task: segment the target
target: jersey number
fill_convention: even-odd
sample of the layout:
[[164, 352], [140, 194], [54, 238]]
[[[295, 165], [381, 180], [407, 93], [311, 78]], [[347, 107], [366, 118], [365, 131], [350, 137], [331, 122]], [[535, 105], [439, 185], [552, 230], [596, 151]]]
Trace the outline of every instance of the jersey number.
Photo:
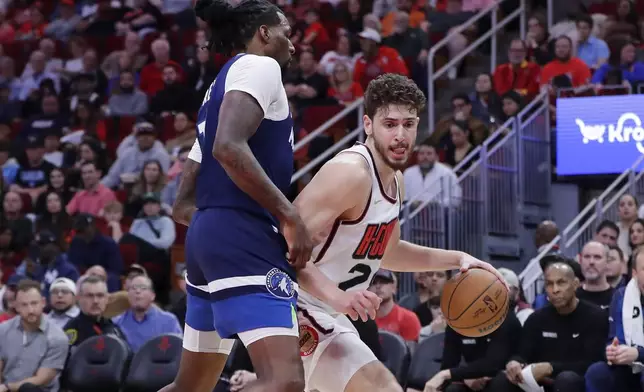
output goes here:
[[353, 259], [363, 259], [367, 258], [373, 260], [380, 260], [383, 256], [390, 238], [397, 223], [397, 218], [388, 223], [374, 224], [369, 224], [366, 228], [363, 236], [353, 254]]
[[370, 266], [365, 264], [360, 263], [356, 265], [348, 271], [351, 273], [357, 273], [358, 275], [352, 278], [340, 283], [338, 287], [342, 290], [345, 291], [349, 289], [365, 282], [368, 280], [371, 274], [372, 270]]

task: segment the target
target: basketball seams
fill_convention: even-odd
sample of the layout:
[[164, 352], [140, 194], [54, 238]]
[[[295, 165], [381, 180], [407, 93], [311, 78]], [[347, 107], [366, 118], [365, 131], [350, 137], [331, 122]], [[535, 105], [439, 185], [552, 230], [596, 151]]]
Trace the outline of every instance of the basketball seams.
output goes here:
[[[484, 289], [476, 298], [472, 299], [470, 303], [458, 316], [454, 318], [450, 318], [449, 312], [448, 310], [447, 320], [450, 321], [458, 320], [459, 318], [463, 316], [472, 305], [477, 302], [477, 301], [482, 295], [486, 293], [488, 289], [498, 281], [498, 277]], [[451, 307], [451, 302], [454, 294], [457, 290], [461, 283], [465, 281], [468, 277], [472, 276], [472, 271], [480, 271], [478, 270], [474, 269], [469, 271], [469, 273], [459, 282], [455, 286], [451, 294], [447, 305], [449, 310]]]
[[[478, 324], [466, 327], [455, 327], [460, 330], [463, 329], [469, 329], [476, 328], [482, 325], [487, 323], [499, 314], [500, 313], [495, 313], [497, 314], [492, 314], [491, 317], [484, 321]], [[501, 308], [504, 308], [508, 302], [509, 295], [506, 291], [506, 297], [504, 302]], [[503, 319], [507, 318], [507, 309], [504, 313]], [[484, 294], [486, 293], [489, 288], [489, 287], [482, 293]], [[497, 279], [502, 285], [504, 283]], [[495, 280], [495, 282], [493, 284], [497, 282]], [[476, 302], [477, 298], [474, 302]], [[508, 305], [508, 307], [506, 309], [510, 307]]]

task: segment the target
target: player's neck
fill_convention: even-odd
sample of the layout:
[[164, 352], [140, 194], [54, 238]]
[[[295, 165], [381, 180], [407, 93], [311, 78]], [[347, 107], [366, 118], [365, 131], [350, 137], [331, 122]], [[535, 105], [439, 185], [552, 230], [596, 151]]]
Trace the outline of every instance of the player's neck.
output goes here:
[[370, 151], [371, 151], [375, 167], [381, 180], [382, 184], [386, 189], [390, 189], [395, 180], [396, 170], [389, 166], [378, 152], [375, 146], [372, 137], [365, 142]]
[[244, 53], [249, 54], [260, 56], [265, 56], [266, 54], [263, 47], [254, 43], [255, 42], [251, 42], [246, 49]]

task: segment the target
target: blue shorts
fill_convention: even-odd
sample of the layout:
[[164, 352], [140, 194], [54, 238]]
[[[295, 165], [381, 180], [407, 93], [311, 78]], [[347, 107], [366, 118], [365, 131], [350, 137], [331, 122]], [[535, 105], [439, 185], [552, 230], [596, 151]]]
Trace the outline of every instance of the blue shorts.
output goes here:
[[238, 333], [265, 328], [296, 328], [295, 304], [297, 297], [297, 285], [294, 280], [295, 272], [285, 258], [287, 247], [284, 238], [271, 223], [246, 212], [230, 209], [209, 209], [196, 212], [188, 229], [185, 247], [187, 275], [188, 306], [185, 323], [196, 331], [216, 331], [222, 339], [234, 338]]

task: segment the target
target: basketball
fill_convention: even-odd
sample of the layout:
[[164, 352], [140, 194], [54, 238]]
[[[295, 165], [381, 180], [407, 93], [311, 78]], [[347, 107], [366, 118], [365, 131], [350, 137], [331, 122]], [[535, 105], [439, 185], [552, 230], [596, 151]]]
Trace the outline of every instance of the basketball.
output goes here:
[[467, 337], [480, 337], [490, 334], [501, 326], [507, 315], [509, 304], [509, 294], [505, 284], [492, 273], [484, 269], [474, 268], [455, 276], [445, 284], [441, 298], [441, 309], [447, 324], [458, 333]]

